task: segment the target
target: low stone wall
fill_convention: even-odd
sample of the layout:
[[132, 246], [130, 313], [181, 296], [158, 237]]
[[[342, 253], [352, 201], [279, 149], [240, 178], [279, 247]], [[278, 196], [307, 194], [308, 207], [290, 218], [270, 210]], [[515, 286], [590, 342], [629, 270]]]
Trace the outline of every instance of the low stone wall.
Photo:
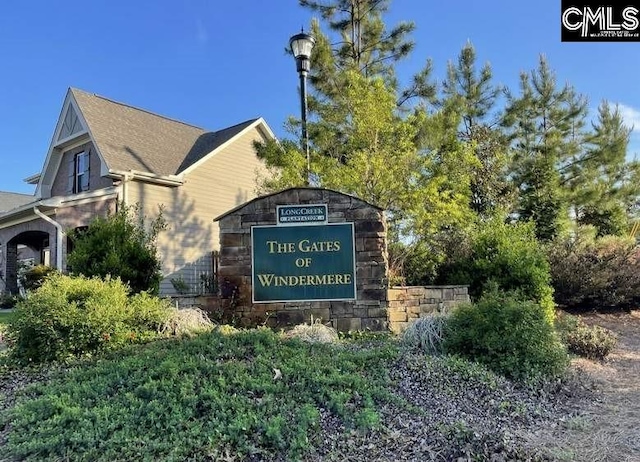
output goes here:
[[388, 313], [389, 329], [395, 333], [401, 333], [408, 325], [412, 321], [425, 315], [440, 312], [445, 312], [460, 303], [469, 302], [468, 286], [450, 285], [452, 286], [426, 286], [404, 287], [393, 287], [388, 290]]
[[[387, 290], [388, 307], [364, 307], [350, 306], [340, 302], [293, 303], [269, 304], [269, 308], [256, 305], [250, 308], [236, 305], [229, 300], [211, 295], [171, 296], [173, 304], [178, 308], [199, 308], [205, 310], [214, 321], [228, 322], [250, 326], [265, 324], [273, 327], [310, 322], [311, 317], [327, 322], [342, 331], [371, 329], [368, 319], [375, 319], [374, 330], [380, 330], [383, 325], [396, 334], [400, 333], [413, 321], [427, 314], [446, 312], [460, 303], [469, 302], [468, 286], [451, 285], [447, 286], [426, 286], [394, 287]], [[288, 323], [281, 322], [285, 316]]]

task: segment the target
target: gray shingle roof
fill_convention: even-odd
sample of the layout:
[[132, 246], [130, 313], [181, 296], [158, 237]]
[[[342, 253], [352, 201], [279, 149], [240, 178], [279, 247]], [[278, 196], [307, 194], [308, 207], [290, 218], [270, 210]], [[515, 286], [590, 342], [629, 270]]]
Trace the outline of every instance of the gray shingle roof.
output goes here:
[[160, 175], [175, 175], [180, 173], [255, 121], [255, 119], [215, 132], [209, 132], [201, 128], [178, 121], [96, 95], [73, 88], [71, 91], [87, 123], [97, 145], [109, 169], [124, 171], [133, 170]]
[[231, 139], [258, 119], [252, 119], [230, 127], [214, 132], [207, 132], [202, 134], [196, 141], [191, 149], [187, 154], [176, 173], [180, 173], [215, 149]]
[[35, 201], [35, 197], [31, 195], [10, 192], [0, 191], [0, 212], [4, 212], [29, 203]]

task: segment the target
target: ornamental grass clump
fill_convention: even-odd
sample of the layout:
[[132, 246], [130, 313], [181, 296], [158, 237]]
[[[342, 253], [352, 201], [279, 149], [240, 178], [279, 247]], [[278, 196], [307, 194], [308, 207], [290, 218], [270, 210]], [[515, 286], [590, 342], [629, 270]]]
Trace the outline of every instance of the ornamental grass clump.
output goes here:
[[310, 324], [301, 324], [297, 325], [290, 330], [284, 333], [284, 338], [294, 338], [311, 343], [335, 343], [339, 341], [339, 336], [337, 332], [334, 328], [322, 324], [320, 319], [313, 319], [312, 317]]
[[434, 313], [418, 319], [411, 323], [402, 334], [402, 344], [407, 348], [411, 350], [417, 350], [429, 354], [438, 354], [442, 353], [442, 345], [444, 337], [445, 326], [448, 318], [446, 314]]
[[185, 336], [190, 337], [205, 332], [211, 331], [215, 326], [203, 310], [196, 308], [192, 308], [178, 309], [172, 308], [169, 316], [161, 328], [161, 332], [166, 335], [173, 336]]

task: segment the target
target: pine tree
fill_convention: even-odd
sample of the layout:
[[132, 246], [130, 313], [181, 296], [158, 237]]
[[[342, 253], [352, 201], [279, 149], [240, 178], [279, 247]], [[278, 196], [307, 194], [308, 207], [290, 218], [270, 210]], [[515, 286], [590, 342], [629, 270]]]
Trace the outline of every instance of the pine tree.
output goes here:
[[484, 123], [493, 110], [500, 92], [500, 87], [492, 85], [492, 70], [490, 64], [486, 63], [478, 72], [476, 68], [476, 51], [469, 41], [462, 49], [458, 57], [457, 64], [450, 62], [448, 64], [447, 77], [443, 84], [443, 93], [446, 98], [453, 98], [457, 99], [459, 109], [461, 113], [463, 124], [462, 131], [467, 138], [471, 137], [474, 126]]
[[[310, 78], [317, 100], [324, 102], [330, 101], [342, 92], [345, 71], [355, 71], [367, 78], [374, 77], [381, 77], [387, 87], [397, 91], [398, 85], [395, 73], [395, 65], [410, 54], [416, 44], [409, 38], [416, 26], [411, 22], [401, 22], [389, 30], [382, 18], [389, 8], [390, 0], [332, 0], [323, 2], [314, 0], [300, 0], [299, 4], [320, 15], [321, 20], [328, 26], [328, 34], [324, 33], [318, 21], [312, 22], [312, 33], [316, 40], [312, 58], [312, 68]], [[400, 93], [401, 102], [416, 96], [428, 98], [435, 96], [435, 86], [428, 81], [430, 67], [428, 72], [423, 71], [417, 74], [411, 87]]]
[[541, 55], [538, 67], [529, 74], [522, 72], [520, 82], [520, 97], [508, 96], [508, 103], [503, 121], [504, 125], [510, 129], [514, 159], [512, 176], [519, 193], [517, 212], [522, 221], [533, 220], [536, 224], [536, 235], [543, 240], [553, 239], [559, 231], [562, 220], [567, 216], [566, 195], [562, 189], [563, 171], [578, 156], [583, 138], [583, 129], [587, 103], [585, 98], [577, 94], [569, 84], [558, 89], [555, 76], [545, 58]]
[[597, 122], [592, 123], [592, 131], [586, 138], [586, 148], [565, 169], [565, 184], [571, 189], [571, 201], [576, 220], [578, 224], [595, 226], [599, 236], [609, 234], [622, 235], [627, 231], [629, 216], [640, 195], [640, 185], [637, 180], [640, 172], [640, 164], [635, 161], [628, 163], [626, 159], [631, 128], [627, 127], [617, 106], [611, 106], [606, 100], [599, 105]]
[[461, 116], [460, 139], [470, 145], [477, 161], [471, 172], [471, 207], [479, 216], [487, 218], [497, 211], [508, 209], [513, 199], [513, 194], [510, 184], [507, 180], [507, 167], [509, 163], [508, 141], [494, 121], [490, 120], [493, 115], [500, 88], [492, 84], [492, 72], [490, 64], [486, 63], [478, 72], [476, 68], [476, 53], [472, 43], [467, 43], [461, 51], [456, 64], [449, 62], [447, 76], [443, 84], [444, 99], [454, 106]]
[[366, 78], [381, 78], [387, 88], [395, 92], [396, 104], [406, 109], [409, 101], [416, 99], [433, 101], [436, 93], [435, 84], [431, 82], [431, 64], [429, 60], [424, 69], [415, 75], [409, 88], [400, 89], [395, 72], [396, 64], [409, 56], [414, 47], [410, 35], [416, 26], [410, 22], [402, 22], [388, 29], [382, 18], [389, 8], [390, 0], [332, 0], [323, 2], [314, 0], [299, 0], [301, 5], [320, 15], [321, 23], [326, 25], [326, 34], [318, 20], [312, 21], [312, 34], [316, 40], [311, 59], [309, 107], [310, 119], [308, 126], [309, 137], [316, 155], [330, 157], [345, 162], [351, 154], [344, 148], [347, 143], [345, 136], [346, 129], [341, 124], [350, 117], [348, 107], [339, 101], [348, 83], [348, 73], [355, 72]]

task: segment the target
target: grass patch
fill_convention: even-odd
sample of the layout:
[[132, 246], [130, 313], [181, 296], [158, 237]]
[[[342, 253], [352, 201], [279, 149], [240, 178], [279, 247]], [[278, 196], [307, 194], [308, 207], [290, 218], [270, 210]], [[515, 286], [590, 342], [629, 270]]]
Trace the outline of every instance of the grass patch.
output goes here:
[[4, 312], [0, 311], [0, 325], [6, 325], [10, 323], [13, 318], [14, 314], [13, 312]]
[[396, 346], [390, 341], [380, 348], [356, 350], [328, 344], [311, 344], [295, 340], [285, 340], [265, 328], [226, 335], [216, 331], [188, 340], [168, 340], [131, 348], [103, 359], [84, 364], [47, 383], [33, 386], [3, 420], [12, 424], [7, 443], [1, 451], [7, 457], [22, 460], [82, 460], [105, 461], [132, 460], [182, 460], [218, 459], [228, 452], [243, 460], [258, 454], [286, 454], [288, 460], [297, 459], [316, 442], [322, 414], [328, 412], [336, 416], [349, 427], [359, 429], [375, 428], [379, 421], [377, 404], [392, 400], [388, 366], [398, 354]]

